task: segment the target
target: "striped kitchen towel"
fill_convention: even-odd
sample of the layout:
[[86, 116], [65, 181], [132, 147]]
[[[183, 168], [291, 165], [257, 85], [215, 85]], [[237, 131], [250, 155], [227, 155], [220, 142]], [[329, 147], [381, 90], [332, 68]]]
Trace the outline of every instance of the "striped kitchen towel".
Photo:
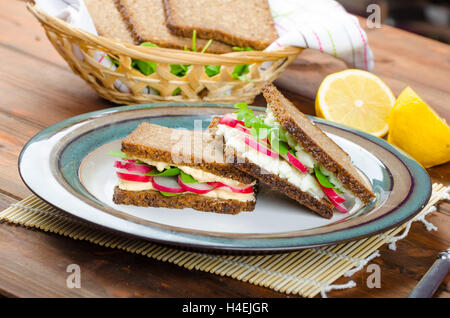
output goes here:
[[315, 49], [334, 56], [344, 61], [349, 64], [361, 69], [372, 70], [374, 65], [373, 54], [368, 44], [367, 35], [361, 27], [358, 20], [355, 16], [349, 14], [345, 10], [338, 2], [331, 0], [269, 0], [269, 2], [276, 29], [279, 35], [279, 39], [274, 42], [267, 48], [268, 50], [283, 46], [295, 46]]

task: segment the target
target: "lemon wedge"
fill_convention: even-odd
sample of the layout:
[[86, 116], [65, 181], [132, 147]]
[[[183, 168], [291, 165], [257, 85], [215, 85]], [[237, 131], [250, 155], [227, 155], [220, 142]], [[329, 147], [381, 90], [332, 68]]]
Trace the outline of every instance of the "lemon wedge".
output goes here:
[[388, 122], [389, 114], [395, 102], [395, 97], [387, 85], [379, 78], [375, 75], [365, 71], [353, 69], [335, 73], [326, 77], [321, 84], [318, 91], [315, 102], [316, 115], [325, 119], [367, 132], [378, 137], [384, 136], [388, 131]]
[[426, 168], [441, 164], [450, 161], [450, 128], [442, 118], [432, 109], [408, 86], [399, 96], [391, 112], [389, 119], [389, 130], [388, 141], [405, 151]]

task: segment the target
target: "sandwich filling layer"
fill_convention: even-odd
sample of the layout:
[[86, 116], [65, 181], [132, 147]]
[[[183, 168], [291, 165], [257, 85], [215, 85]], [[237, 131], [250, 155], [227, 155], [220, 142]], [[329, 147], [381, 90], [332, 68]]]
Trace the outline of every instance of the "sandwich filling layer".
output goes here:
[[303, 174], [293, 167], [286, 161], [268, 156], [248, 146], [242, 139], [242, 133], [240, 131], [225, 125], [219, 125], [218, 127], [217, 134], [224, 137], [226, 145], [231, 147], [235, 150], [239, 152], [241, 156], [250, 162], [256, 164], [268, 173], [274, 174], [286, 180], [304, 192], [310, 193], [314, 197], [319, 200], [323, 198], [324, 194], [320, 187], [313, 177], [309, 174]]
[[189, 166], [174, 166], [168, 163], [154, 161], [144, 158], [133, 157], [122, 152], [113, 151], [109, 154], [119, 157], [123, 160], [115, 162], [114, 167], [118, 169], [116, 172], [119, 179], [118, 184], [119, 189], [129, 191], [157, 191], [161, 194], [168, 197], [176, 196], [188, 193], [211, 198], [227, 200], [234, 200], [242, 202], [254, 201], [256, 200], [254, 188], [256, 181], [249, 184], [244, 184], [238, 181], [220, 176]]

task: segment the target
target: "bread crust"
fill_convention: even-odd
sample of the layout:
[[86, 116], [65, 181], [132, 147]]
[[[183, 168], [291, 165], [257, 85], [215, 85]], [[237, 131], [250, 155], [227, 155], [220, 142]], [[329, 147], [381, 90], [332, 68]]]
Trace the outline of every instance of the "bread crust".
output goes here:
[[[147, 207], [164, 207], [174, 209], [192, 208], [199, 211], [220, 213], [227, 214], [236, 214], [242, 211], [253, 211], [255, 206], [256, 201], [245, 201], [217, 199], [189, 193], [171, 197], [165, 196], [156, 191], [151, 190], [139, 191], [129, 191], [120, 189], [117, 185], [114, 190], [113, 200], [115, 204], [120, 204]], [[254, 192], [256, 197], [257, 188], [255, 185]]]
[[[192, 45], [192, 38], [176, 36], [170, 33], [165, 23], [165, 15], [162, 0], [115, 0], [124, 20], [137, 43], [147, 42], [151, 42], [165, 48], [184, 49], [185, 46], [191, 49]], [[219, 54], [231, 52], [233, 47], [217, 41], [213, 41], [206, 51], [206, 52]], [[202, 50], [207, 43], [207, 40], [197, 38], [196, 45], [197, 50]], [[143, 21], [145, 19], [149, 20]]]
[[[257, 50], [263, 50], [279, 37], [275, 29], [273, 20], [267, 0], [258, 0], [232, 1], [226, 4], [235, 10], [230, 17], [225, 16], [215, 17], [218, 19], [230, 19], [230, 24], [229, 28], [236, 28], [243, 21], [233, 21], [241, 11], [247, 14], [245, 23], [249, 23], [253, 22], [253, 27], [249, 30], [256, 33], [251, 35], [248, 29], [246, 34], [236, 35], [236, 32], [228, 31], [223, 27], [210, 25], [215, 22], [206, 21], [207, 17], [202, 16], [202, 21], [194, 25], [190, 25], [186, 22], [190, 17], [194, 17], [196, 13], [189, 13], [189, 8], [187, 8], [187, 2], [180, 2], [176, 0], [163, 0], [166, 17], [166, 24], [170, 32], [179, 36], [188, 37], [192, 36], [194, 29], [199, 37], [205, 39], [215, 39], [234, 46], [245, 47], [251, 47]], [[208, 3], [212, 3], [214, 0], [207, 0], [204, 4], [195, 2], [197, 6], [202, 8], [201, 12], [204, 13]], [[257, 14], [256, 21], [249, 20]], [[219, 9], [220, 13], [224, 13]], [[201, 23], [205, 24], [202, 27]]]
[[363, 202], [366, 203], [370, 200], [375, 197], [374, 193], [368, 188], [357, 170], [351, 162], [350, 156], [332, 140], [305, 115], [298, 110], [290, 101], [281, 94], [274, 85], [270, 83], [264, 86], [262, 90], [264, 96], [273, 113], [277, 120], [286, 131], [309, 153], [313, 156], [316, 161], [323, 165], [326, 169], [334, 174], [344, 186], [348, 189]]

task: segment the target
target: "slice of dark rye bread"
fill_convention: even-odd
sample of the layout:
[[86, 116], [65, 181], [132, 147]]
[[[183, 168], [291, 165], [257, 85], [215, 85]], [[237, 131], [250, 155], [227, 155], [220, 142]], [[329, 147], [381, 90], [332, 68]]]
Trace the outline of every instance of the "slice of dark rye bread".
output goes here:
[[351, 162], [350, 156], [332, 140], [305, 115], [298, 110], [272, 83], [265, 85], [262, 90], [263, 94], [275, 117], [284, 129], [310, 154], [329, 171], [333, 173], [340, 181], [344, 186], [365, 203], [375, 196], [373, 192], [369, 189], [360, 174]]
[[[148, 190], [140, 191], [129, 191], [120, 189], [117, 185], [114, 190], [113, 201], [117, 204], [121, 204], [148, 207], [163, 207], [176, 209], [191, 208], [201, 211], [231, 214], [236, 214], [242, 211], [253, 211], [257, 200], [249, 201], [227, 200], [208, 197], [196, 194], [184, 194], [168, 197], [161, 194], [157, 191]], [[254, 187], [254, 192], [256, 196], [257, 187]]]
[[166, 14], [166, 18], [167, 26], [172, 33], [180, 36], [191, 37], [194, 30], [196, 30], [198, 36], [205, 39], [212, 38], [234, 46], [245, 47], [251, 47], [257, 50], [263, 50], [279, 37], [274, 27], [274, 23], [267, 0], [197, 0], [193, 1], [177, 0], [164, 0], [164, 7]]
[[122, 17], [122, 16], [116, 4], [116, 0], [85, 0], [85, 3], [94, 23], [98, 34], [105, 37], [132, 44], [135, 44], [135, 40]]
[[[161, 47], [169, 48], [182, 49], [186, 46], [187, 48], [192, 49], [192, 37], [182, 37], [171, 34], [167, 28], [164, 10], [162, 0], [116, 0], [123, 17], [127, 23], [128, 27], [138, 43], [147, 42], [151, 42]], [[232, 47], [223, 43], [217, 41], [213, 41], [206, 51], [207, 52], [220, 54], [223, 53], [232, 52]], [[203, 39], [196, 39], [196, 48], [198, 51], [204, 48], [208, 41]]]
[[[320, 200], [315, 198], [310, 194], [302, 191], [296, 186], [286, 180], [262, 170], [260, 166], [250, 162], [241, 156], [243, 155], [234, 149], [228, 146], [225, 146], [225, 152], [227, 157], [233, 157], [235, 166], [242, 171], [254, 177], [265, 184], [305, 206], [312, 210], [321, 216], [328, 219], [332, 218], [334, 207], [331, 203], [323, 199]], [[208, 128], [212, 134], [215, 134], [219, 123], [219, 117], [214, 117]]]
[[147, 123], [143, 121], [132, 133], [122, 140], [122, 151], [131, 157], [146, 159], [167, 163], [176, 166], [188, 166], [200, 169], [210, 173], [237, 181], [246, 184], [250, 184], [256, 181], [254, 178], [236, 168], [224, 158], [223, 147], [223, 143], [212, 135], [207, 131], [196, 131], [181, 129], [175, 129]]

